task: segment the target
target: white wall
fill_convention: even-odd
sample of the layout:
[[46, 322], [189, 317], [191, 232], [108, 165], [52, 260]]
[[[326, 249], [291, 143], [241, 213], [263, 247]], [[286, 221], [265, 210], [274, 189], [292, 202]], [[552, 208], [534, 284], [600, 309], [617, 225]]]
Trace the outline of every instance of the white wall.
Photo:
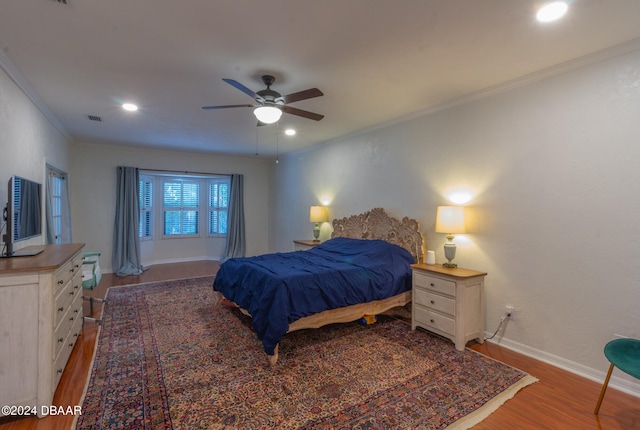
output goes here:
[[[179, 151], [164, 151], [123, 146], [86, 143], [73, 143], [71, 156], [72, 162], [70, 185], [73, 238], [74, 242], [85, 242], [87, 250], [102, 252], [101, 264], [105, 272], [110, 272], [112, 267], [111, 261], [115, 210], [117, 166], [129, 166], [147, 169], [162, 169], [195, 172], [227, 174], [236, 173], [244, 174], [245, 212], [247, 255], [267, 253], [269, 244], [268, 230], [269, 220], [267, 208], [270, 202], [269, 174], [271, 162], [263, 159], [247, 157], [235, 157]], [[171, 262], [219, 258], [224, 249], [224, 239], [219, 238], [197, 239], [180, 238], [141, 242], [142, 263], [148, 265]]]
[[[47, 163], [63, 171], [69, 171], [69, 145], [65, 138], [52, 124], [47, 118], [14, 82], [4, 70], [0, 67], [0, 207], [4, 208], [7, 200], [8, 179], [14, 174], [40, 183], [44, 185]], [[19, 249], [25, 246], [44, 243], [44, 236], [16, 243], [14, 249]], [[0, 220], [0, 225], [5, 223]]]
[[[617, 334], [640, 338], [640, 103], [640, 52], [635, 52], [568, 72], [463, 105], [355, 135], [282, 158], [275, 172], [274, 240], [277, 250], [289, 250], [293, 239], [310, 238], [312, 226], [308, 221], [309, 206], [328, 198], [331, 217], [340, 217], [378, 207], [386, 207], [392, 216], [411, 216], [421, 221], [429, 249], [435, 250], [438, 263], [444, 261], [442, 246], [446, 238], [434, 232], [436, 206], [449, 203], [446, 196], [453, 189], [462, 188], [473, 192], [473, 200], [467, 204], [471, 220], [471, 232], [457, 239], [459, 266], [486, 271], [486, 330], [493, 333], [508, 303], [517, 309], [500, 341], [505, 345], [593, 378], [601, 379], [608, 364], [603, 355], [603, 345]], [[616, 371], [613, 383], [640, 394], [639, 385]], [[328, 224], [322, 233], [325, 238], [329, 233]]]
[[[272, 161], [258, 158], [221, 156], [209, 154], [166, 151], [87, 143], [75, 143], [71, 146], [66, 138], [38, 106], [48, 111], [6, 57], [0, 51], [0, 207], [3, 208], [7, 200], [7, 184], [11, 175], [18, 175], [44, 184], [47, 163], [69, 174], [73, 241], [86, 243], [86, 250], [103, 252], [101, 263], [104, 272], [110, 272], [116, 179], [116, 166], [122, 165], [183, 171], [244, 174], [247, 241], [247, 255], [263, 254], [269, 250], [269, 236], [270, 172]], [[218, 259], [224, 248], [224, 239], [193, 240], [189, 239], [173, 239], [153, 242], [144, 242], [141, 247], [144, 264], [203, 259]], [[44, 236], [15, 244], [15, 250], [27, 245], [45, 243]]]

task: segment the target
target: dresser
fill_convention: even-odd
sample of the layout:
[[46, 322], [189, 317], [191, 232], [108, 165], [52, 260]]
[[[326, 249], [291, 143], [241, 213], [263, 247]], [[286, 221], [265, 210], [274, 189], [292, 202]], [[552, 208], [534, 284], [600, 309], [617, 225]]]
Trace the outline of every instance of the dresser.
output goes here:
[[447, 338], [453, 341], [457, 350], [462, 351], [469, 340], [475, 339], [482, 344], [484, 340], [484, 279], [487, 273], [461, 268], [446, 268], [440, 265], [412, 264], [412, 330], [420, 327]]
[[34, 256], [6, 258], [0, 259], [0, 347], [0, 405], [36, 407], [39, 415], [43, 406], [50, 406], [57, 386], [76, 341], [81, 332], [83, 319], [82, 296], [82, 250], [85, 244], [44, 245], [44, 251]]

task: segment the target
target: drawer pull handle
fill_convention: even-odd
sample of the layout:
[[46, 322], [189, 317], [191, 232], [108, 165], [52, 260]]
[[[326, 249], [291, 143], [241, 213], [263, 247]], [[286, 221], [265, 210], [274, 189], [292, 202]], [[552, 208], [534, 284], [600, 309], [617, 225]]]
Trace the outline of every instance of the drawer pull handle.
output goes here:
[[69, 292], [70, 295], [72, 296], [76, 293], [73, 291]]
[[58, 369], [57, 372], [59, 374], [61, 374], [63, 370], [62, 369]]
[[72, 321], [74, 320], [74, 317], [70, 317], [69, 320]]
[[74, 288], [75, 289], [77, 290], [79, 288], [78, 285], [75, 285]]
[[58, 341], [60, 343], [61, 343], [65, 340], [63, 338], [59, 338]]
[[59, 280], [58, 283], [57, 281], [58, 285], [62, 285], [64, 282], [64, 280], [60, 279], [62, 280]]
[[73, 311], [75, 312], [73, 313], [78, 313], [79, 311], [79, 309], [77, 309]]
[[435, 320], [433, 319], [430, 320], [431, 323], [435, 323]]
[[430, 301], [431, 304], [435, 304], [435, 301], [433, 300]]
[[435, 284], [434, 283], [430, 283], [431, 288], [432, 287], [435, 287]]
[[58, 312], [61, 312], [65, 309], [63, 307], [59, 307], [58, 310]]

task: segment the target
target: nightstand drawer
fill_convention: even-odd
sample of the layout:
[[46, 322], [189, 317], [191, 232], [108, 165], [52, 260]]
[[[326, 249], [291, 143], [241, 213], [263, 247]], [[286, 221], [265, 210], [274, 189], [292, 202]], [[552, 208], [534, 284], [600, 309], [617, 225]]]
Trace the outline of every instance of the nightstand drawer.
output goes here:
[[455, 299], [450, 298], [421, 289], [415, 289], [413, 293], [414, 294], [413, 299], [417, 305], [421, 305], [434, 310], [453, 316], [455, 315]]
[[456, 283], [451, 281], [446, 280], [439, 278], [426, 275], [417, 271], [413, 271], [413, 278], [415, 287], [423, 288], [434, 291], [454, 297], [455, 297]]
[[416, 306], [414, 309], [414, 316], [419, 325], [427, 329], [433, 329], [449, 335], [454, 335], [455, 331], [455, 320], [451, 318], [429, 309]]

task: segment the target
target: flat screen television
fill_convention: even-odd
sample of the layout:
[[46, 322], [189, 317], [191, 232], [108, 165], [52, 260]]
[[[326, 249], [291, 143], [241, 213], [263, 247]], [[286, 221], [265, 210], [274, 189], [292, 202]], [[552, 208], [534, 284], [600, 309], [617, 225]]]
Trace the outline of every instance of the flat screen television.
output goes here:
[[22, 249], [15, 252], [13, 248], [14, 243], [36, 237], [42, 234], [42, 184], [17, 176], [10, 177], [8, 188], [8, 201], [4, 213], [4, 218], [6, 222], [6, 232], [3, 238], [5, 244], [3, 257], [22, 256], [34, 255], [42, 251], [43, 248]]

